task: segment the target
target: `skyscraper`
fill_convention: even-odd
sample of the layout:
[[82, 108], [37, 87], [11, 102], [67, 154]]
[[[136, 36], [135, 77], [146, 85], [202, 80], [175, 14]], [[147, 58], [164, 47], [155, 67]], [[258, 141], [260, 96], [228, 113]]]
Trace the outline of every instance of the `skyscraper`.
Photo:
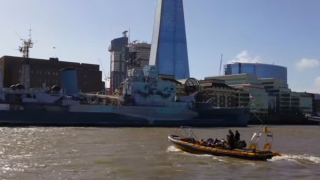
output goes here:
[[168, 75], [173, 75], [177, 79], [190, 78], [189, 69], [188, 56], [186, 35], [184, 15], [183, 4], [183, 0], [157, 0], [157, 4], [154, 24], [152, 41], [150, 57], [149, 64], [157, 66], [159, 74]]
[[109, 52], [111, 52], [110, 59], [110, 92], [113, 93], [125, 79], [127, 74], [127, 68], [126, 61], [128, 58], [128, 53], [129, 55], [128, 48], [128, 38], [126, 35], [127, 31], [123, 31], [123, 37], [118, 38], [114, 39], [111, 41], [111, 45], [109, 47]]

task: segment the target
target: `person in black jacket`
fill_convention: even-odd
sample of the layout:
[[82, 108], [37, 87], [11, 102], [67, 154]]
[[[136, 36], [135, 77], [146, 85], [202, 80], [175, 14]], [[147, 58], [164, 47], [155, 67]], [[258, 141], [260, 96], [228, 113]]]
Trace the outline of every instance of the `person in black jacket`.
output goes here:
[[231, 149], [234, 149], [234, 141], [235, 137], [232, 131], [230, 129], [229, 131], [228, 142], [230, 146]]
[[235, 142], [236, 142], [240, 140], [240, 134], [236, 129], [235, 136]]

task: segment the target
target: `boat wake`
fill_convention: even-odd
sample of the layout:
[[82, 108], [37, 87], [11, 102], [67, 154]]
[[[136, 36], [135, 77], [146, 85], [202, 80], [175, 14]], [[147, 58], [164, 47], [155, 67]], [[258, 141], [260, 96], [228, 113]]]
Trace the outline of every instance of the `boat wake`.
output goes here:
[[282, 154], [282, 156], [278, 156], [271, 158], [273, 159], [267, 160], [270, 161], [274, 162], [277, 161], [285, 161], [283, 160], [295, 162], [301, 164], [320, 164], [320, 157], [313, 156], [307, 155], [296, 155]]
[[193, 154], [186, 152], [183, 151], [177, 148], [172, 145], [170, 145], [167, 149], [167, 153], [182, 152], [182, 154], [194, 156], [203, 157], [212, 157], [212, 155], [204, 154]]
[[168, 153], [173, 152], [181, 152], [181, 150], [177, 148], [172, 145], [171, 145], [167, 148], [166, 152]]
[[[280, 156], [276, 156], [269, 160], [267, 161], [271, 162], [284, 161], [289, 161], [297, 163], [302, 165], [305, 164], [320, 164], [320, 157], [307, 155], [297, 155], [283, 154]], [[191, 154], [183, 151], [177, 148], [172, 145], [170, 145], [167, 149], [167, 153], [172, 153], [183, 152], [183, 154], [195, 156], [202, 157], [212, 157], [217, 160], [224, 162], [228, 162], [227, 158], [220, 157], [216, 157], [211, 155], [201, 155]]]

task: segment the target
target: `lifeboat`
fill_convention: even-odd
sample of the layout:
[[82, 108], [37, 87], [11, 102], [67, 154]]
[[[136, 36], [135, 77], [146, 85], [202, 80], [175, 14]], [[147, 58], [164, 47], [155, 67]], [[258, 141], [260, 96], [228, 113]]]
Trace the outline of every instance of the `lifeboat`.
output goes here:
[[[181, 150], [189, 153], [198, 154], [206, 154], [218, 156], [227, 156], [251, 160], [266, 160], [270, 159], [275, 156], [282, 156], [276, 152], [271, 150], [272, 147], [273, 133], [268, 131], [267, 127], [264, 127], [264, 132], [254, 133], [250, 141], [249, 148], [246, 148], [246, 142], [242, 143], [242, 147], [238, 146], [234, 149], [230, 149], [227, 143], [222, 141], [222, 143], [212, 145], [212, 144], [209, 145], [200, 141], [192, 131], [190, 127], [180, 127], [180, 133], [175, 135], [174, 134], [168, 135], [168, 141], [172, 143], [175, 147]], [[266, 136], [266, 141], [264, 145], [263, 149], [259, 149], [258, 143], [260, 138], [264, 135]], [[187, 135], [182, 135], [184, 133]]]

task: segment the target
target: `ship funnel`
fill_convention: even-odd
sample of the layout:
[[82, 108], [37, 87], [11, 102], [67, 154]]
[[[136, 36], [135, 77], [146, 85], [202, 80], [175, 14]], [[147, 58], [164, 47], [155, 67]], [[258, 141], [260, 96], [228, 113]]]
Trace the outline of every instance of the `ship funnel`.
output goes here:
[[77, 76], [77, 72], [76, 72], [75, 68], [69, 67], [70, 68], [65, 68], [60, 70], [61, 72], [61, 84], [63, 89], [65, 89], [67, 94], [75, 94], [79, 93], [78, 84]]

